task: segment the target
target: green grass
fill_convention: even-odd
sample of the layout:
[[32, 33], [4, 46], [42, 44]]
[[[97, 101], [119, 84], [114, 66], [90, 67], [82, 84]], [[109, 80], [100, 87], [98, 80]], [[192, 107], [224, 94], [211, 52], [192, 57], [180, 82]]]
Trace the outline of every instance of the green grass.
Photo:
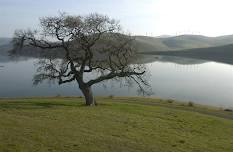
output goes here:
[[126, 98], [120, 97], [108, 98], [100, 97], [96, 99], [100, 104], [96, 107], [87, 107], [83, 105], [83, 98], [78, 98], [61, 97], [59, 98], [38, 98], [16, 99], [0, 99], [0, 151], [6, 152], [10, 151], [15, 152], [19, 151], [26, 152], [43, 151], [41, 152], [54, 151], [69, 152], [69, 151], [92, 152], [143, 152], [205, 152], [228, 152], [233, 151], [233, 114], [230, 112], [225, 112], [216, 108], [196, 105], [192, 106], [183, 103], [167, 101], [158, 99], [140, 98]]

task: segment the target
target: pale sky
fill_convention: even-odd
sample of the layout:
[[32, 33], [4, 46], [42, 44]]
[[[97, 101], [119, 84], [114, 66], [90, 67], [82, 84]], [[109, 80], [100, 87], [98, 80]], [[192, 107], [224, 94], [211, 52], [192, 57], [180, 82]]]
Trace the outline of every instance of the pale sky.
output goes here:
[[15, 29], [19, 29], [36, 28], [39, 23], [39, 17], [54, 15], [58, 14], [58, 11], [66, 12], [72, 15], [79, 14], [83, 15], [95, 12], [110, 16], [115, 19], [119, 20], [125, 31], [133, 34], [134, 35], [147, 35], [151, 36], [166, 35], [195, 34], [210, 36], [228, 35], [233, 33], [233, 0], [0, 0], [0, 37], [12, 37]]

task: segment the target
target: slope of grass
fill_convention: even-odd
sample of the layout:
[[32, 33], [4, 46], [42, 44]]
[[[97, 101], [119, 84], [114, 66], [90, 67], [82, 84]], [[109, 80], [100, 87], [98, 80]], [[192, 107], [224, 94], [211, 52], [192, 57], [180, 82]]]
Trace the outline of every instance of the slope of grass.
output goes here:
[[[48, 151], [61, 151], [102, 152], [106, 151], [117, 152], [122, 151], [126, 152], [130, 151], [135, 152], [193, 152], [229, 152], [233, 150], [233, 120], [221, 118], [213, 115], [215, 113], [220, 113], [227, 116], [232, 116], [232, 113], [227, 113], [213, 108], [197, 106], [188, 106], [181, 103], [161, 100], [157, 99], [135, 98], [100, 98], [96, 99], [100, 102], [97, 107], [87, 107], [83, 106], [83, 98], [39, 98], [17, 99], [0, 99], [0, 151], [23, 151], [21, 152]], [[204, 114], [197, 110], [205, 110], [208, 114]]]

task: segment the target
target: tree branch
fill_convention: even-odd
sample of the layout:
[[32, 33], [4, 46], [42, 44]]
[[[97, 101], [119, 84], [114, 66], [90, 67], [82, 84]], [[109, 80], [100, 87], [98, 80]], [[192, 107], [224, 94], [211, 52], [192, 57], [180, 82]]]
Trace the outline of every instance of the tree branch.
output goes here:
[[125, 77], [135, 75], [142, 75], [146, 72], [144, 71], [142, 72], [122, 72], [118, 73], [112, 72], [106, 75], [102, 76], [99, 77], [94, 80], [89, 80], [91, 81], [87, 82], [88, 86], [91, 86], [97, 83], [107, 80], [112, 79], [116, 77]]

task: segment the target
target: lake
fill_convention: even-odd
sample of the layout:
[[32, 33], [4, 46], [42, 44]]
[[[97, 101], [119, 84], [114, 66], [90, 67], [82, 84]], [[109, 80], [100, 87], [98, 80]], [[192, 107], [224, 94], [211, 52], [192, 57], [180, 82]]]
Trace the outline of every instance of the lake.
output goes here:
[[[147, 64], [150, 70], [150, 80], [154, 94], [153, 96], [166, 99], [175, 99], [183, 101], [194, 101], [192, 102], [208, 105], [212, 105], [222, 107], [233, 107], [233, 66], [226, 64], [189, 59], [169, 57], [164, 57], [150, 56], [144, 60]], [[29, 59], [27, 60], [23, 60], [7, 62], [8, 61], [0, 62], [0, 97], [21, 97], [44, 96], [78, 96], [82, 95], [76, 83], [65, 84], [60, 86], [56, 84], [44, 82], [43, 84], [34, 87], [32, 81], [35, 70], [36, 59]], [[93, 91], [96, 96], [107, 96], [111, 95], [118, 96], [137, 96], [137, 92], [135, 87], [127, 88], [129, 87], [120, 87], [120, 84], [116, 82], [105, 82], [106, 88], [101, 85], [94, 86]]]

